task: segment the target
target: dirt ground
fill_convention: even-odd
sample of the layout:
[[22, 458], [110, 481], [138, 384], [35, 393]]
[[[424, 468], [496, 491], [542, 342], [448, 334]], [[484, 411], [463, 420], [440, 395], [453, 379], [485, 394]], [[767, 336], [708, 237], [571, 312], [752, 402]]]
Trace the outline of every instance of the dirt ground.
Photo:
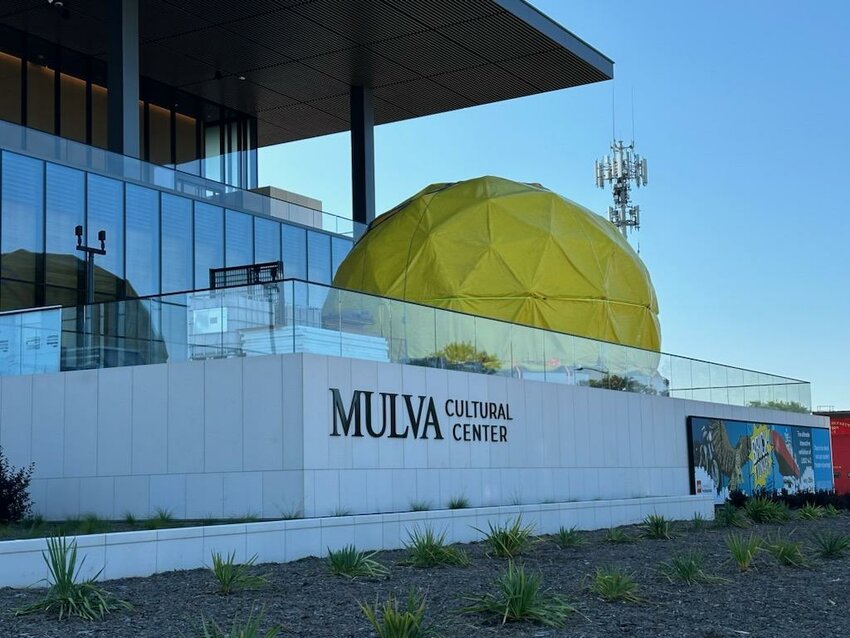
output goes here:
[[[359, 609], [358, 601], [374, 602], [392, 593], [402, 598], [412, 587], [426, 593], [427, 617], [443, 637], [497, 636], [506, 638], [570, 636], [591, 638], [605, 636], [794, 637], [846, 635], [850, 630], [850, 554], [835, 560], [818, 560], [810, 539], [819, 529], [850, 533], [850, 514], [810, 521], [796, 520], [780, 525], [758, 525], [744, 532], [764, 537], [781, 534], [803, 542], [812, 565], [804, 569], [781, 566], [766, 552], [758, 557], [752, 570], [741, 574], [731, 560], [723, 539], [730, 531], [710, 524], [695, 530], [691, 523], [676, 523], [674, 540], [641, 539], [631, 544], [607, 544], [604, 531], [582, 533], [580, 546], [562, 550], [552, 539], [543, 538], [519, 562], [542, 575], [544, 588], [567, 597], [576, 610], [562, 630], [526, 623], [501, 624], [494, 619], [458, 613], [466, 596], [492, 591], [492, 581], [506, 566], [505, 560], [487, 556], [485, 544], [477, 543], [464, 546], [473, 561], [470, 567], [418, 569], [403, 565], [404, 551], [382, 552], [375, 557], [391, 570], [387, 579], [349, 579], [329, 574], [325, 561], [311, 558], [288, 564], [263, 565], [255, 568], [269, 579], [261, 590], [239, 592], [227, 597], [217, 594], [214, 577], [205, 569], [105, 582], [105, 589], [134, 605], [132, 611], [113, 613], [101, 621], [59, 620], [42, 614], [15, 618], [11, 611], [42, 596], [44, 591], [0, 589], [0, 636], [28, 638], [107, 637], [147, 638], [194, 637], [202, 615], [228, 627], [235, 616], [245, 618], [252, 608], [264, 608], [264, 626], [283, 625], [282, 636], [343, 638], [375, 635]], [[589, 576], [598, 566], [619, 566], [631, 572], [639, 585], [640, 603], [604, 602], [588, 590]], [[727, 579], [721, 583], [688, 585], [670, 581], [658, 571], [658, 564], [677, 552], [697, 549], [706, 557], [706, 571]], [[632, 526], [625, 531], [637, 537], [641, 528]]]

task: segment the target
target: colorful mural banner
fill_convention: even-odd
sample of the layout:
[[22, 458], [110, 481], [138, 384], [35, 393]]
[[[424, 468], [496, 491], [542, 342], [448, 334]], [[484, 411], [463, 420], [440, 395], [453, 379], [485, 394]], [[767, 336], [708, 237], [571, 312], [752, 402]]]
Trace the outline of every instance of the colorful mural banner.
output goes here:
[[714, 493], [716, 503], [723, 503], [731, 491], [739, 490], [749, 495], [762, 491], [777, 492], [785, 490], [789, 493], [834, 489], [830, 445], [830, 433], [828, 429], [689, 416], [688, 421], [690, 459], [692, 474], [692, 493]]

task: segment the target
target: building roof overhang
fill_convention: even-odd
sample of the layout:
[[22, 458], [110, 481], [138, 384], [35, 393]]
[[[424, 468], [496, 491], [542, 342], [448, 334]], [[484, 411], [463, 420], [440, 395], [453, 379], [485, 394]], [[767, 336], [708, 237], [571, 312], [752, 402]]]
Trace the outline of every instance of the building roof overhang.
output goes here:
[[[349, 92], [353, 85], [373, 88], [376, 125], [612, 79], [614, 62], [522, 0], [140, 0], [140, 65], [142, 75], [257, 118], [259, 144], [263, 146], [349, 130]], [[64, 0], [64, 10], [57, 10], [45, 0], [4, 0], [0, 5], [0, 23], [91, 56], [106, 58], [106, 0]]]

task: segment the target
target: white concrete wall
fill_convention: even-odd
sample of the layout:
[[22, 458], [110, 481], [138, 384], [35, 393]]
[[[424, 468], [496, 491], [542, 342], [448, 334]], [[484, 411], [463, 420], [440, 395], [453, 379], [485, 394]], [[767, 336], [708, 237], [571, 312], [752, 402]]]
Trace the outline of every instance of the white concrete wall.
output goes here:
[[[291, 354], [251, 358], [192, 362], [30, 376], [0, 378], [0, 444], [13, 465], [37, 464], [31, 489], [36, 511], [53, 520], [92, 512], [103, 518], [121, 518], [127, 512], [144, 518], [160, 507], [180, 518], [244, 517], [248, 514], [271, 518], [298, 510], [307, 516], [403, 511], [419, 500], [439, 509], [455, 496], [464, 496], [475, 506], [687, 495], [689, 488], [685, 419], [689, 415], [829, 427], [822, 417], [417, 367], [311, 355]], [[510, 403], [512, 416], [507, 443], [461, 442], [451, 440], [451, 422], [440, 415], [445, 441], [331, 437], [331, 387], [339, 388], [346, 401], [354, 390], [432, 395], [440, 408], [447, 397]]]

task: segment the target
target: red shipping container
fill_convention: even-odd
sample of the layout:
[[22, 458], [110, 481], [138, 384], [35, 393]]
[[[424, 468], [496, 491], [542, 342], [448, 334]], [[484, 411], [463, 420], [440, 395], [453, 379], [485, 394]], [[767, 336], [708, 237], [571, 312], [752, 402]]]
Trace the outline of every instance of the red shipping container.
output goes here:
[[836, 493], [841, 494], [850, 493], [850, 413], [842, 413], [841, 416], [830, 415], [831, 436], [835, 489]]

